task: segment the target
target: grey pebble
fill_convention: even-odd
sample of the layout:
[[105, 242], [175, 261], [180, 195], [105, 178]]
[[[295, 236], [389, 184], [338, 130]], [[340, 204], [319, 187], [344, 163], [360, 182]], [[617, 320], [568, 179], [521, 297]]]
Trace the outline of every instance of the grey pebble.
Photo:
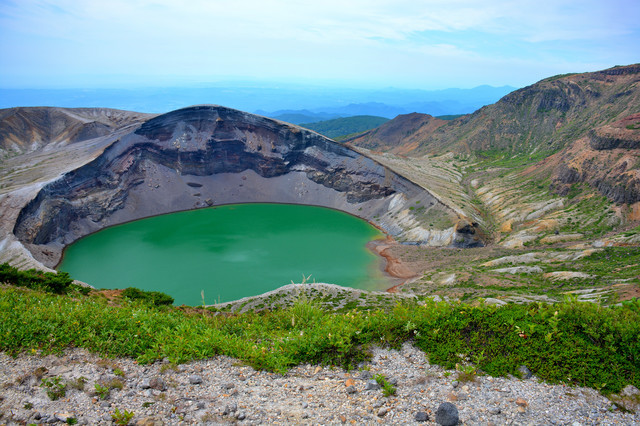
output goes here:
[[414, 420], [418, 422], [425, 422], [429, 420], [429, 416], [427, 412], [423, 411], [420, 411], [415, 414]]
[[365, 386], [365, 390], [376, 390], [380, 389], [380, 385], [375, 381], [377, 380], [370, 379], [372, 380], [368, 380]]

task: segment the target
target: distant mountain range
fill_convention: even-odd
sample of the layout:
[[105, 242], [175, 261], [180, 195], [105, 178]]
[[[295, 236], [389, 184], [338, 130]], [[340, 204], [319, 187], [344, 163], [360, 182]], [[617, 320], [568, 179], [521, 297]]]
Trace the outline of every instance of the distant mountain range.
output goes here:
[[469, 114], [486, 105], [491, 104], [516, 89], [507, 85], [502, 87], [480, 86], [472, 89], [450, 89], [435, 91], [403, 90], [392, 90], [377, 92], [370, 94], [376, 100], [365, 102], [355, 102], [344, 105], [334, 106], [329, 105], [315, 108], [303, 109], [289, 109], [269, 111], [261, 110], [256, 110], [255, 113], [261, 115], [296, 124], [318, 122], [343, 117], [367, 115], [393, 118], [399, 115], [417, 112], [435, 116]]
[[191, 105], [204, 104], [214, 104], [223, 105], [296, 124], [313, 122], [357, 115], [371, 115], [392, 118], [400, 114], [419, 112], [433, 115], [464, 114], [470, 113], [485, 105], [492, 104], [516, 88], [508, 86], [499, 87], [481, 86], [472, 89], [416, 90], [389, 88], [378, 90], [370, 90], [312, 86], [287, 86], [247, 84], [242, 85], [232, 84], [192, 87], [117, 89], [0, 89], [0, 108], [32, 106], [51, 106], [72, 108], [85, 107], [111, 108], [149, 113], [162, 113]]

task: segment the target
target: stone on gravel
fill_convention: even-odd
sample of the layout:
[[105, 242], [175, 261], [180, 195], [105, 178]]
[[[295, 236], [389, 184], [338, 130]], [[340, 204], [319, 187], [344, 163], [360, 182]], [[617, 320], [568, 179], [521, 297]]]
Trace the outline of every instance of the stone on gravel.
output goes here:
[[427, 412], [421, 411], [420, 411], [416, 413], [414, 419], [417, 422], [425, 422], [429, 420], [429, 416]]
[[346, 388], [346, 392], [349, 394], [353, 394], [357, 393], [357, 391], [356, 387], [352, 385], [353, 386], [349, 386]]
[[189, 380], [190, 384], [201, 384], [203, 381], [202, 377], [198, 375], [191, 375], [190, 377], [189, 375]]
[[378, 410], [377, 415], [378, 417], [382, 417], [386, 415], [388, 413], [389, 409], [388, 407], [382, 407]]
[[459, 416], [457, 407], [453, 403], [445, 402], [441, 403], [436, 412], [435, 421], [439, 424], [443, 426], [454, 426], [458, 424], [459, 420]]
[[365, 390], [376, 390], [380, 389], [380, 385], [378, 384], [376, 380], [370, 379], [372, 380], [368, 380], [365, 387]]
[[631, 412], [640, 413], [640, 390], [632, 385], [628, 385], [618, 394], [611, 394], [610, 399], [621, 406], [626, 410]]
[[360, 378], [363, 380], [367, 380], [372, 378], [372, 374], [371, 372], [367, 370], [363, 370], [360, 374]]

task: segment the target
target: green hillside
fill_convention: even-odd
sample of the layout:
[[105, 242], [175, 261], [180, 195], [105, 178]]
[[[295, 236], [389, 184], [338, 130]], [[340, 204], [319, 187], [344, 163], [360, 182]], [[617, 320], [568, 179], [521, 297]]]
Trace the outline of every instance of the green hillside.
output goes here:
[[363, 115], [361, 116], [356, 116], [340, 118], [317, 122], [300, 124], [300, 126], [310, 129], [330, 138], [339, 140], [349, 135], [366, 131], [375, 128], [390, 120], [383, 117]]

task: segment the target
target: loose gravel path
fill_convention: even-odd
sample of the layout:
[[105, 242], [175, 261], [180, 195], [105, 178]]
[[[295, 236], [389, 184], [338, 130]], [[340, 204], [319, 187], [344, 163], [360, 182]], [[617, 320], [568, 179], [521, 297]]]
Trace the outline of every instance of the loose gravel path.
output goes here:
[[[255, 370], [225, 356], [176, 366], [167, 362], [141, 366], [131, 359], [102, 359], [83, 350], [71, 350], [61, 357], [51, 355], [44, 357], [22, 355], [15, 359], [0, 353], [0, 424], [61, 423], [74, 418], [81, 424], [112, 424], [115, 411], [133, 413], [129, 423], [138, 425], [181, 424], [393, 424], [434, 424], [437, 417], [441, 424], [454, 421], [457, 413], [460, 424], [477, 425], [640, 425], [640, 415], [622, 412], [595, 390], [542, 383], [534, 377], [526, 380], [478, 376], [474, 381], [458, 382], [456, 373], [428, 363], [420, 350], [406, 343], [400, 351], [375, 349], [372, 361], [356, 371], [309, 365], [297, 366], [284, 375]], [[53, 383], [58, 376], [66, 385], [66, 395], [53, 402], [47, 395], [46, 390], [55, 390], [55, 386], [42, 387], [43, 378]], [[371, 376], [383, 374], [396, 387], [396, 395], [386, 397]], [[437, 415], [438, 409], [446, 401], [456, 407]]]

